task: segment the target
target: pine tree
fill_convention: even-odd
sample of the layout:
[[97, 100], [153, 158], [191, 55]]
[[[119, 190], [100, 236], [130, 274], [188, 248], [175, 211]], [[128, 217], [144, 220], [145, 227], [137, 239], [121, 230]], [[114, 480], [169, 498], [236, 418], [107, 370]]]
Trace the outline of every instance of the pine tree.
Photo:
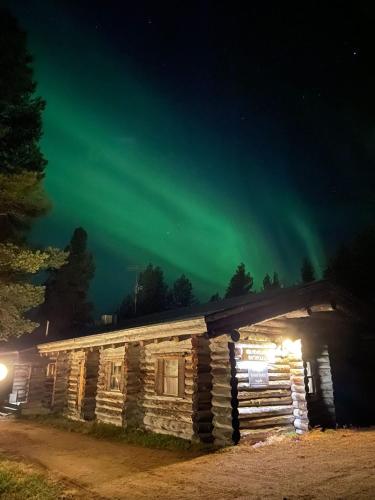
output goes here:
[[303, 283], [308, 283], [315, 280], [315, 271], [310, 259], [306, 258], [304, 258], [301, 269], [301, 278]]
[[42, 128], [41, 114], [45, 104], [42, 99], [34, 95], [36, 84], [33, 79], [32, 60], [26, 48], [26, 35], [18, 26], [16, 21], [7, 10], [0, 7], [0, 203], [0, 339], [6, 339], [29, 333], [39, 325], [25, 316], [44, 301], [44, 287], [36, 285], [31, 276], [46, 268], [58, 268], [64, 263], [66, 255], [57, 249], [33, 250], [26, 246], [25, 233], [33, 219], [44, 213], [49, 206], [41, 184], [43, 171], [46, 164], [39, 147]]
[[37, 173], [23, 171], [15, 174], [6, 174], [0, 173], [0, 241], [11, 241], [19, 243], [22, 242], [25, 229], [27, 229], [33, 219], [46, 213], [49, 208], [49, 203], [47, 199]]
[[62, 266], [66, 260], [67, 254], [56, 249], [50, 248], [43, 250], [31, 250], [27, 248], [22, 248], [10, 243], [0, 244], [0, 340], [6, 340], [12, 337], [18, 337], [24, 334], [31, 332], [39, 325], [26, 317], [24, 315], [44, 301], [44, 287], [31, 283], [30, 276], [34, 275], [40, 271], [47, 268], [58, 268]]
[[0, 208], [0, 241], [21, 242], [25, 232], [29, 228], [33, 218], [37, 217], [46, 211], [48, 204], [42, 185], [43, 172], [47, 162], [41, 153], [39, 143], [42, 133], [42, 113], [46, 101], [35, 95], [36, 83], [33, 77], [32, 58], [27, 49], [26, 42], [26, 34], [20, 29], [16, 20], [6, 9], [0, 7], [0, 168], [0, 198], [2, 202]]
[[13, 173], [23, 171], [36, 172], [42, 174], [47, 163], [40, 150], [39, 143], [42, 133], [42, 112], [45, 106], [45, 101], [39, 97], [35, 95], [36, 85], [33, 75], [32, 58], [27, 49], [27, 41], [25, 32], [21, 30], [16, 19], [11, 15], [7, 9], [0, 8], [0, 141], [0, 167], [2, 173]]
[[147, 314], [163, 311], [167, 308], [167, 285], [165, 284], [163, 272], [160, 267], [149, 264], [144, 271], [140, 273], [138, 282], [139, 284], [139, 290], [137, 300], [137, 316]]
[[94, 275], [95, 268], [92, 254], [87, 249], [87, 234], [85, 230], [79, 227], [74, 230], [70, 243], [65, 249], [69, 254], [67, 263], [58, 270], [49, 272], [49, 276], [46, 283], [46, 299], [44, 304], [41, 309], [41, 314], [43, 318], [50, 321], [50, 329], [52, 335], [61, 336], [71, 336], [81, 332], [91, 321], [92, 304], [87, 299], [90, 282]]
[[174, 307], [186, 307], [192, 305], [195, 301], [193, 293], [193, 289], [191, 281], [183, 274], [175, 281], [172, 287], [172, 298]]
[[226, 291], [225, 298], [235, 297], [251, 293], [251, 289], [253, 285], [253, 279], [250, 274], [251, 273], [246, 273], [246, 271], [244, 263], [241, 263], [237, 268], [235, 273], [230, 280], [229, 284]]

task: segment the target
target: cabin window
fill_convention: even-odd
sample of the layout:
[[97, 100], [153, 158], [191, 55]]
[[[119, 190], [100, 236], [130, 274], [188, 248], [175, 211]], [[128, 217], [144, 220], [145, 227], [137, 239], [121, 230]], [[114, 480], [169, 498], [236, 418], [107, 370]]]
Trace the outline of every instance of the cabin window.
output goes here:
[[49, 377], [54, 377], [56, 369], [56, 364], [54, 363], [48, 363], [46, 370], [46, 376]]
[[306, 390], [307, 394], [314, 395], [316, 394], [316, 385], [314, 372], [313, 368], [313, 364], [309, 361], [305, 361], [305, 382]]
[[109, 373], [108, 386], [108, 390], [113, 391], [121, 391], [122, 379], [122, 361], [114, 361], [109, 363]]
[[182, 397], [184, 397], [185, 387], [185, 380], [184, 367], [185, 361], [182, 356], [174, 357], [164, 357], [157, 358], [156, 363], [155, 392], [159, 395]]

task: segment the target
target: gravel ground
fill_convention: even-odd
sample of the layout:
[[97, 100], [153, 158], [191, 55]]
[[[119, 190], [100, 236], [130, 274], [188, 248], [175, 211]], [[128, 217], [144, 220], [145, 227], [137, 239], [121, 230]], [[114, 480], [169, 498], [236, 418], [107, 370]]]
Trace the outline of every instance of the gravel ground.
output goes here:
[[300, 439], [288, 437], [275, 439], [253, 446], [244, 444], [209, 454], [201, 455], [188, 452], [158, 450], [106, 441], [29, 422], [2, 420], [0, 424], [0, 453], [33, 464], [51, 477], [58, 478], [70, 487], [67, 493], [71, 498], [151, 499], [269, 499], [375, 499], [375, 428], [362, 430], [314, 431]]

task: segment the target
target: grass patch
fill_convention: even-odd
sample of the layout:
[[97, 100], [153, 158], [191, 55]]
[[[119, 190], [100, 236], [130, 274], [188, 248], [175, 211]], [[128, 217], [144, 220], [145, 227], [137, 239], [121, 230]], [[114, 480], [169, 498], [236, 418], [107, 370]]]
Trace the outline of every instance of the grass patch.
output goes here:
[[67, 498], [60, 486], [49, 481], [46, 477], [41, 474], [36, 472], [32, 467], [0, 456], [0, 499], [11, 500], [15, 499], [20, 500], [55, 500], [61, 498]]
[[95, 437], [99, 439], [103, 439], [130, 444], [138, 445], [151, 448], [171, 450], [196, 451], [208, 451], [212, 449], [212, 446], [194, 443], [184, 439], [167, 435], [154, 433], [131, 427], [125, 428], [109, 424], [100, 423], [95, 421], [91, 422], [74, 421], [59, 415], [41, 415], [37, 416], [24, 416], [18, 417], [22, 420], [27, 420], [71, 432], [75, 432]]

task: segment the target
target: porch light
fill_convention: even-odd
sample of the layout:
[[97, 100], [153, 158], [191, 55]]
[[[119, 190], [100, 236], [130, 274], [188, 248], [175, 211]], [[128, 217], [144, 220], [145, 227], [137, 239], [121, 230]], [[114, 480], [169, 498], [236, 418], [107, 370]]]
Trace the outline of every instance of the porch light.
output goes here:
[[284, 339], [282, 342], [282, 350], [283, 356], [287, 356], [289, 354], [300, 357], [301, 355], [301, 340], [299, 339], [292, 341], [294, 340], [288, 339]]
[[0, 381], [3, 381], [7, 376], [8, 372], [8, 368], [2, 363], [0, 363]]

